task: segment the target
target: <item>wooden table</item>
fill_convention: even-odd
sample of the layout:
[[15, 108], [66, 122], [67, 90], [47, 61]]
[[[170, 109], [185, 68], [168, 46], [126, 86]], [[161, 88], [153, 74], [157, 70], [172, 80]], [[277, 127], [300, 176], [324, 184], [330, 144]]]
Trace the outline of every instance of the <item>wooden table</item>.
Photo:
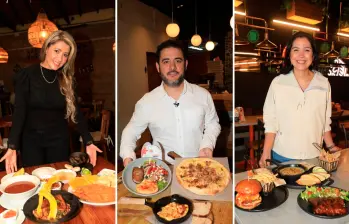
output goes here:
[[[131, 205], [119, 204], [117, 214], [118, 214], [117, 221], [118, 223], [127, 224], [146, 224], [151, 223], [145, 219], [149, 216], [153, 214], [151, 208], [147, 206], [143, 205]], [[212, 210], [214, 218], [214, 224], [223, 224], [232, 223], [233, 217], [232, 202], [220, 201], [212, 201]], [[118, 199], [121, 197], [140, 197], [135, 195], [128, 191], [124, 185], [122, 183], [118, 184], [117, 193]], [[166, 196], [171, 195], [171, 185], [165, 191], [153, 197], [151, 201], [155, 201], [161, 198]], [[122, 175], [122, 172], [118, 172], [118, 177]]]
[[[73, 219], [64, 223], [71, 224], [115, 224], [115, 205], [105, 206], [92, 206], [83, 204], [82, 208], [79, 214]], [[93, 174], [97, 174], [100, 171], [105, 168], [115, 170], [115, 166], [106, 160], [102, 157], [98, 157], [96, 165], [93, 170]], [[67, 164], [67, 162], [60, 162], [51, 164], [38, 166], [28, 167], [25, 168], [25, 172], [30, 173], [37, 168], [42, 167], [48, 166], [57, 169], [64, 169], [64, 164]], [[27, 219], [22, 224], [31, 224], [35, 222], [33, 222]], [[4, 170], [3, 172], [0, 172], [0, 179], [7, 174]], [[63, 187], [64, 191], [69, 187], [65, 184]], [[6, 209], [0, 206], [0, 212], [2, 212]]]

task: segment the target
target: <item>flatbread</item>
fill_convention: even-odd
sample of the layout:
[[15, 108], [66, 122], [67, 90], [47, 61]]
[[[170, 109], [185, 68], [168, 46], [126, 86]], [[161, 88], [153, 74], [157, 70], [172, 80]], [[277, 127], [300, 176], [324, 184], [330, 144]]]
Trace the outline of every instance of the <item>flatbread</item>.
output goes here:
[[185, 159], [180, 162], [176, 168], [176, 177], [180, 185], [184, 188], [190, 191], [195, 194], [202, 195], [215, 195], [223, 191], [227, 186], [231, 179], [230, 172], [220, 163], [215, 160], [208, 158], [192, 158], [188, 159]]
[[156, 182], [150, 180], [144, 179], [141, 183], [136, 185], [136, 190], [138, 193], [145, 194], [153, 194], [157, 192], [158, 192], [158, 187]]

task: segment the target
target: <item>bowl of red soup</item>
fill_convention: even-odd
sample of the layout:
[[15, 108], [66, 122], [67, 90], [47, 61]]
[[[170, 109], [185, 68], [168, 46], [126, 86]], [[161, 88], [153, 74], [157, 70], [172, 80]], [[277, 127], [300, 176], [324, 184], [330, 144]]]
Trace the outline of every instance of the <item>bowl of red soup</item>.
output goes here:
[[40, 180], [38, 177], [30, 175], [20, 175], [22, 176], [18, 176], [12, 177], [0, 184], [0, 190], [3, 194], [5, 196], [10, 198], [14, 200], [17, 199], [23, 200], [22, 199], [31, 197], [36, 191], [40, 185]]

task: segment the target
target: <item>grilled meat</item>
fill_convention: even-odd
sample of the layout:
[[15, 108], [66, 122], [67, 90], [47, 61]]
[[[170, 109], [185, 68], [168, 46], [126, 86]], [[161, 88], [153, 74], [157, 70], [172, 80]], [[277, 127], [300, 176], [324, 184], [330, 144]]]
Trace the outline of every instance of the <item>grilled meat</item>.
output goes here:
[[132, 171], [132, 180], [137, 184], [141, 183], [143, 181], [144, 177], [144, 171], [143, 169], [138, 167], [134, 167]]
[[310, 200], [309, 201], [313, 206], [313, 210], [314, 214], [331, 216], [344, 215], [347, 213], [347, 209], [345, 206], [344, 200], [338, 197], [339, 198], [321, 198]]

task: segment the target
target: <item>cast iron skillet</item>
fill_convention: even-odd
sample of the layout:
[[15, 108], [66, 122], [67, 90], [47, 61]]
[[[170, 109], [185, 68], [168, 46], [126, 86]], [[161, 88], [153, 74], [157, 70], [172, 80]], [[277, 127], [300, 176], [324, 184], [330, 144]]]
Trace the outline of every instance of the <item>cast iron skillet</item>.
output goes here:
[[[274, 164], [278, 166], [277, 167], [275, 170], [275, 172], [277, 172], [280, 178], [284, 179], [287, 184], [289, 184], [293, 185], [297, 184], [296, 182], [302, 175], [306, 173], [311, 172], [311, 170], [310, 168], [307, 172], [307, 168], [304, 166], [300, 164], [282, 164], [275, 161], [276, 160], [267, 159], [266, 162], [269, 162]], [[295, 175], [282, 175], [280, 171], [281, 170], [288, 167], [298, 167], [304, 170], [303, 171], [303, 172], [299, 174]]]
[[[174, 195], [161, 198], [155, 202], [150, 202], [150, 198], [133, 198], [123, 197], [119, 199], [118, 204], [143, 204], [148, 206], [151, 207], [154, 215], [159, 222], [167, 224], [172, 224], [181, 223], [187, 220], [191, 215], [193, 210], [193, 206], [192, 202], [188, 199], [181, 196], [177, 194], [174, 194]], [[167, 205], [172, 202], [175, 202], [181, 204], [187, 204], [189, 208], [188, 212], [187, 213], [184, 217], [170, 221], [168, 221], [162, 218], [157, 214], [161, 209], [163, 207]]]

